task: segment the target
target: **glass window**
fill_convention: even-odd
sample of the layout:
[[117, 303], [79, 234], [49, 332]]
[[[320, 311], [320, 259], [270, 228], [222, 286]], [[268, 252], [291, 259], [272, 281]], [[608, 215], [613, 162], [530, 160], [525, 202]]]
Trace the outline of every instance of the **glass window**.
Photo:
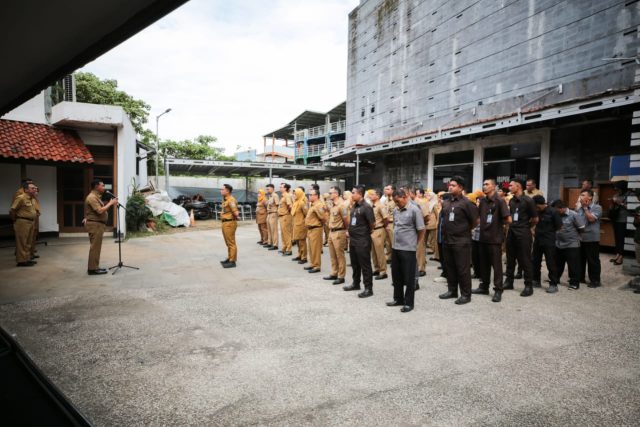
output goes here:
[[530, 179], [534, 179], [539, 183], [540, 163], [540, 143], [529, 143], [525, 144], [516, 144], [484, 148], [483, 178], [495, 178], [499, 186], [503, 188], [508, 188], [508, 184], [511, 178]]
[[437, 154], [434, 155], [434, 164], [433, 189], [435, 192], [444, 191], [448, 191], [448, 183], [453, 176], [461, 176], [465, 181], [467, 187], [470, 188], [473, 177], [473, 165], [474, 153], [472, 149], [465, 151], [459, 151]]

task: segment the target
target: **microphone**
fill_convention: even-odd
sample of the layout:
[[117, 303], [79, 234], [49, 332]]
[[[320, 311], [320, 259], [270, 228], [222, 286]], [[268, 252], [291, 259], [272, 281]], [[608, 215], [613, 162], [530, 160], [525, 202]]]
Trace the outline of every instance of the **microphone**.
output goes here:
[[111, 191], [106, 190], [105, 193], [106, 194], [110, 196], [110, 197], [116, 199], [114, 198], [118, 198], [115, 195], [110, 192]]

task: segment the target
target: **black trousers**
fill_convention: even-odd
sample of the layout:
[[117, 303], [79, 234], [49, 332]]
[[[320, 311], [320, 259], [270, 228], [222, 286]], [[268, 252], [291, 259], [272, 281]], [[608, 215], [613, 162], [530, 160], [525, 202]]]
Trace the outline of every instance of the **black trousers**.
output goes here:
[[516, 259], [518, 264], [523, 270], [525, 287], [532, 287], [533, 274], [531, 254], [532, 244], [532, 235], [528, 229], [523, 232], [518, 232], [517, 235], [510, 229], [507, 236], [507, 257], [506, 280], [513, 284]]
[[488, 290], [491, 276], [491, 271], [493, 268], [494, 278], [493, 282], [495, 291], [503, 291], [502, 249], [500, 244], [479, 243], [478, 253], [480, 270], [479, 271], [481, 278], [480, 288]]
[[568, 268], [569, 280], [569, 284], [572, 285], [579, 286], [580, 272], [580, 248], [575, 248], [557, 249], [558, 278], [562, 277], [566, 263]]
[[481, 276], [481, 271], [482, 269], [480, 259], [480, 242], [478, 241], [472, 240], [471, 249], [472, 253], [471, 255], [474, 277]]
[[359, 242], [354, 242], [351, 238], [349, 248], [350, 261], [353, 273], [352, 276], [354, 286], [359, 286], [361, 281], [361, 274], [365, 289], [372, 289], [373, 279], [371, 260], [371, 241]]
[[550, 285], [557, 285], [559, 281], [556, 249], [555, 244], [551, 245], [545, 245], [539, 244], [537, 240], [533, 243], [533, 252], [532, 256], [533, 268], [533, 280], [541, 284], [541, 277], [542, 257], [544, 256], [549, 275]]
[[615, 251], [617, 255], [624, 255], [624, 243], [626, 231], [627, 224], [623, 222], [613, 222], [614, 233], [615, 247]]
[[439, 249], [439, 261], [441, 265], [442, 269], [442, 273], [441, 276], [443, 277], [447, 277], [446, 268], [446, 264], [444, 260], [445, 255], [444, 252], [444, 244], [442, 243], [438, 243]]
[[459, 286], [461, 296], [471, 297], [471, 259], [471, 250], [470, 245], [456, 245], [456, 246], [444, 244], [444, 259], [446, 266], [447, 281], [448, 285], [448, 290], [453, 293], [458, 293]]
[[601, 266], [599, 252], [600, 247], [599, 242], [581, 242], [581, 266], [580, 281], [585, 281], [587, 268], [588, 265], [588, 276], [591, 283], [600, 283], [601, 275]]
[[406, 305], [413, 307], [414, 303], [416, 267], [416, 251], [406, 251], [393, 249], [391, 262], [392, 278], [394, 289], [393, 299]]

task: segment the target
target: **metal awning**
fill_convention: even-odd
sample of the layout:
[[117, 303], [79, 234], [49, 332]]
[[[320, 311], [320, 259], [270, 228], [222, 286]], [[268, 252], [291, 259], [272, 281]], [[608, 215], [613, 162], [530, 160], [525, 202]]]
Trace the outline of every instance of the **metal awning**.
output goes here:
[[277, 139], [293, 139], [294, 129], [294, 125], [297, 130], [307, 129], [325, 124], [326, 117], [326, 113], [323, 113], [314, 111], [306, 110], [288, 123], [287, 125], [275, 131], [266, 134], [264, 137], [275, 137]]
[[333, 122], [346, 119], [346, 100], [338, 105], [327, 112], [326, 114], [330, 116], [330, 120]]
[[172, 173], [186, 173], [213, 176], [265, 177], [274, 176], [285, 178], [308, 179], [321, 180], [327, 178], [337, 178], [350, 175], [355, 172], [355, 166], [348, 164], [316, 165], [304, 165], [285, 163], [205, 160], [175, 159], [167, 159], [165, 163], [165, 173], [167, 177]]

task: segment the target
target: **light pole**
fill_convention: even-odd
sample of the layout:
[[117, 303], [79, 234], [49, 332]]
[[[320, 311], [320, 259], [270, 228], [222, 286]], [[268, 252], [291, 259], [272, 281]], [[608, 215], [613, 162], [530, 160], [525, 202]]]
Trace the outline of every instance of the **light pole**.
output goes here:
[[155, 170], [156, 180], [156, 190], [158, 189], [159, 175], [159, 135], [158, 131], [159, 125], [159, 120], [161, 116], [170, 112], [172, 108], [168, 108], [162, 113], [156, 116], [156, 157], [155, 166], [156, 172]]

